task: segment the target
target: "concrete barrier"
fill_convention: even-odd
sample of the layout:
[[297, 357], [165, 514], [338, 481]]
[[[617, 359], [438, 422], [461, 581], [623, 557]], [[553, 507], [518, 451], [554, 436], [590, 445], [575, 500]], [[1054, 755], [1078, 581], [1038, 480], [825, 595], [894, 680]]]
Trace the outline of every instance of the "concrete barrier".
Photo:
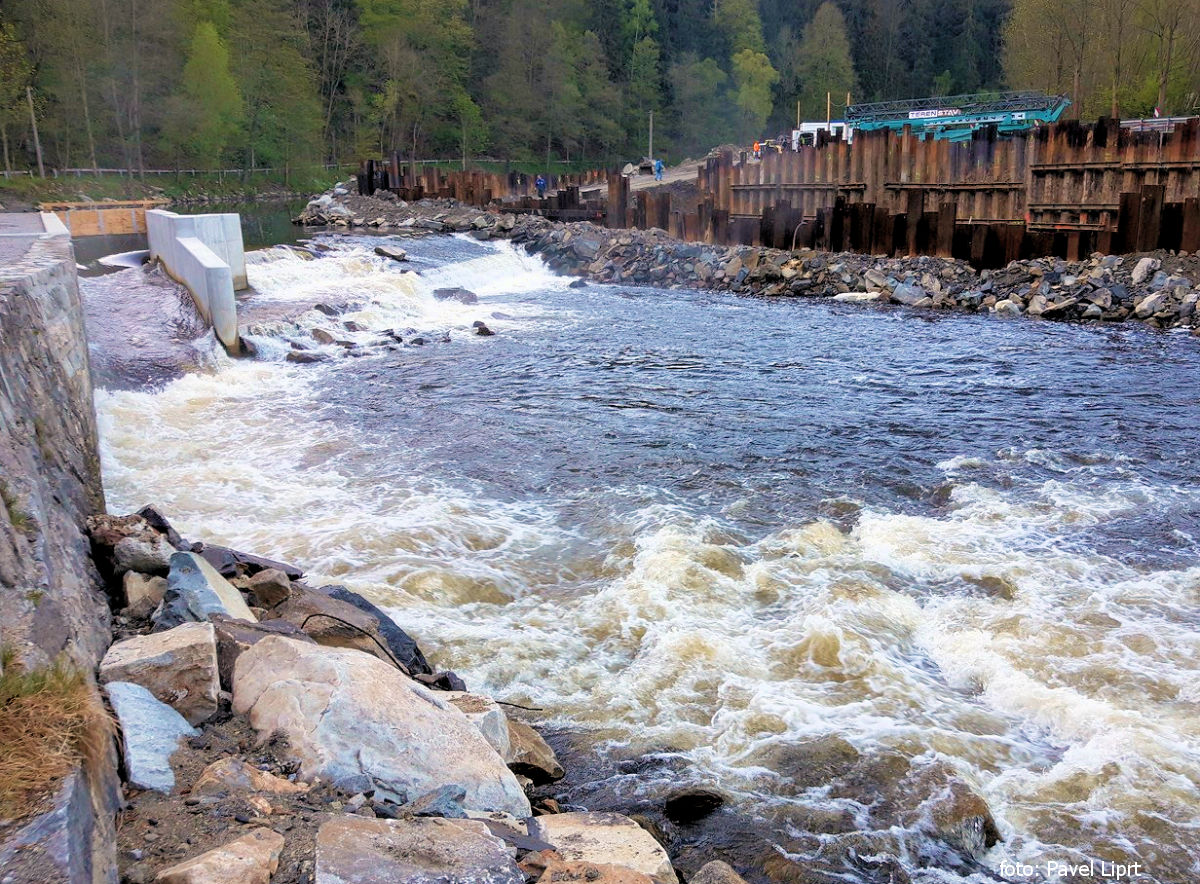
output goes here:
[[148, 239], [151, 257], [160, 261], [169, 274], [188, 288], [202, 315], [212, 326], [218, 338], [230, 353], [237, 354], [240, 348], [234, 290], [247, 287], [244, 252], [239, 215], [235, 214], [181, 215], [165, 210], [146, 211]]

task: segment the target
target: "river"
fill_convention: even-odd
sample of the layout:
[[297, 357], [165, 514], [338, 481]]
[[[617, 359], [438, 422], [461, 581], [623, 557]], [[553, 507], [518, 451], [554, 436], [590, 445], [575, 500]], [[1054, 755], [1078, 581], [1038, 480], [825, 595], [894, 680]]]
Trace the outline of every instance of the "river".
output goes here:
[[[152, 389], [98, 391], [105, 487], [114, 513], [156, 502], [185, 534], [303, 564], [318, 581], [340, 582], [384, 605], [440, 665], [455, 668], [473, 689], [538, 708], [552, 725], [611, 764], [570, 780], [565, 800], [633, 800], [682, 783], [716, 787], [732, 799], [724, 827], [756, 833], [756, 881], [1025, 881], [1012, 864], [1139, 862], [1141, 875], [1109, 878], [1176, 884], [1200, 879], [1200, 497], [1195, 460], [1200, 353], [1187, 335], [804, 301], [595, 285], [577, 290], [513, 246], [446, 237], [407, 241], [408, 266], [373, 256], [374, 238], [325, 235], [316, 261], [274, 248], [250, 265], [251, 305], [353, 301], [338, 320], [310, 310], [298, 323], [259, 323], [260, 360], [227, 361]], [[988, 802], [1002, 840], [988, 852], [942, 849], [926, 812], [886, 809], [932, 769], [951, 772]], [[427, 342], [369, 356], [302, 365], [282, 361], [290, 338], [315, 348], [307, 330], [318, 325], [365, 343], [387, 328]], [[473, 306], [433, 299], [433, 289], [461, 285], [480, 296]], [[473, 321], [484, 320], [497, 335], [475, 336]]]

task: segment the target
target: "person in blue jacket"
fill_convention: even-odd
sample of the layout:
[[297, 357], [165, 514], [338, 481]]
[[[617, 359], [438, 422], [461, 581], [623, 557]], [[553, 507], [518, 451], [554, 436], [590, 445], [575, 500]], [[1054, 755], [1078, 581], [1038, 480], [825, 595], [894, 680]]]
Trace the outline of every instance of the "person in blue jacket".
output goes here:
[[540, 173], [535, 180], [535, 185], [539, 198], [544, 198], [547, 186], [546, 180]]
[[663, 181], [664, 165], [660, 157], [654, 161], [654, 168], [655, 180]]

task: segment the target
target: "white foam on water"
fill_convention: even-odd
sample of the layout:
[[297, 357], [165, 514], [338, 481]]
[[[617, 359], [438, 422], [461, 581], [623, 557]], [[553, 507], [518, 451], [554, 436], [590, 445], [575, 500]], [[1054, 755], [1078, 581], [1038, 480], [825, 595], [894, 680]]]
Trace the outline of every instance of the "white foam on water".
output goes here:
[[[109, 509], [125, 513], [151, 501], [162, 506], [184, 534], [304, 564], [315, 582], [338, 581], [384, 604], [438, 662], [461, 670], [472, 688], [547, 708], [557, 720], [637, 751], [668, 749], [685, 754], [729, 791], [763, 805], [790, 801], [763, 786], [763, 754], [778, 745], [837, 735], [867, 754], [883, 750], [947, 760], [984, 794], [1008, 839], [988, 859], [1086, 856], [1154, 856], [1163, 883], [1197, 878], [1195, 807], [1200, 806], [1200, 717], [1196, 716], [1200, 568], [1172, 571], [1141, 569], [1070, 542], [1079, 530], [1136, 514], [1159, 501], [1196, 492], [1150, 485], [1131, 471], [1097, 482], [1088, 468], [1054, 452], [959, 456], [939, 465], [951, 478], [1014, 461], [1052, 469], [1053, 479], [998, 489], [970, 480], [954, 486], [947, 511], [932, 517], [865, 508], [849, 533], [823, 520], [782, 525], [762, 538], [747, 538], [714, 517], [698, 517], [684, 503], [631, 507], [587, 528], [559, 524], [554, 500], [498, 501], [452, 473], [430, 477], [406, 468], [402, 452], [364, 450], [352, 431], [317, 416], [313, 367], [225, 360], [216, 374], [187, 376], [156, 392], [97, 393]], [[492, 304], [546, 286], [548, 270], [505, 244], [487, 255], [414, 277], [394, 270], [357, 245], [311, 261], [285, 253], [249, 266], [258, 296], [275, 299], [354, 296], [365, 304], [353, 317], [375, 330], [408, 318], [453, 324], [480, 310], [431, 298], [434, 287], [464, 286]], [[641, 497], [615, 488], [614, 500]]]

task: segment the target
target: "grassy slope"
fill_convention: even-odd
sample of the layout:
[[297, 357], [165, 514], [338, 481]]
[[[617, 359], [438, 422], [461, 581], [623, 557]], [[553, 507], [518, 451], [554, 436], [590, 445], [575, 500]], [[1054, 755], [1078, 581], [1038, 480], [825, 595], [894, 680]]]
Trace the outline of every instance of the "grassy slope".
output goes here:
[[[6, 179], [0, 173], [0, 204], [9, 210], [30, 209], [40, 202], [54, 201], [58, 202], [115, 199], [120, 200], [162, 198], [174, 201], [211, 200], [234, 200], [321, 192], [331, 186], [339, 177], [333, 170], [320, 170], [315, 172], [294, 174], [285, 185], [281, 176], [258, 174], [250, 176], [245, 182], [237, 175], [149, 175], [142, 179], [113, 175], [48, 178], [22, 176]], [[342, 169], [341, 178], [347, 177], [350, 171]]]

